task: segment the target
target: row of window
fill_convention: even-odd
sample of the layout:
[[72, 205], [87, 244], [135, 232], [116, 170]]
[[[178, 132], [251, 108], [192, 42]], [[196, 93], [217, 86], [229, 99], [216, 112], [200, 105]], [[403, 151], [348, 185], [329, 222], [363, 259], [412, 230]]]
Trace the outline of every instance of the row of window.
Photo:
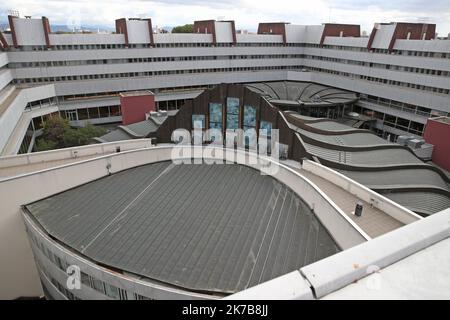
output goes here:
[[[390, 53], [388, 49], [382, 49], [374, 48], [369, 50], [367, 47], [361, 47], [337, 45], [324, 45], [308, 43], [288, 43], [284, 44], [280, 42], [239, 42], [235, 44], [229, 43], [218, 43], [215, 45], [210, 42], [201, 42], [199, 43], [193, 42], [187, 43], [157, 43], [152, 47], [161, 48], [171, 48], [194, 47], [230, 47], [234, 46], [241, 47], [300, 47], [318, 48], [321, 47], [329, 49], [364, 52], [370, 52], [384, 54], [391, 54], [409, 56], [413, 56], [439, 58], [450, 59], [450, 52], [435, 52], [415, 50], [394, 50]], [[18, 48], [11, 47], [7, 49], [11, 51], [35, 51], [58, 50], [81, 50], [104, 49], [117, 49], [152, 48], [151, 44], [129, 44], [128, 46], [124, 44], [70, 44], [66, 45], [55, 45], [48, 49], [45, 45], [39, 46], [21, 46]], [[441, 40], [433, 40], [437, 42]]]
[[[108, 92], [103, 92], [91, 93], [72, 95], [58, 96], [59, 101], [70, 101], [84, 99], [106, 98], [113, 97], [118, 97], [120, 93], [123, 93], [127, 91], [112, 91]], [[160, 94], [168, 93], [173, 94], [181, 92], [203, 90], [210, 89], [214, 87], [214, 85], [197, 85], [195, 86], [190, 86], [170, 87], [151, 89], [147, 89], [156, 94], [162, 93]]]
[[[107, 283], [81, 271], [81, 283], [113, 299], [122, 300], [128, 300], [127, 291]], [[62, 271], [66, 274], [69, 264], [64, 260], [50, 250], [30, 232], [28, 231], [29, 238], [35, 245], [47, 258], [50, 261]], [[81, 299], [72, 293], [77, 291], [68, 290], [65, 286], [61, 284], [53, 278], [43, 266], [39, 263], [38, 259], [36, 259], [40, 269], [52, 282], [59, 291], [69, 299]], [[150, 298], [134, 293], [135, 300], [150, 300]]]
[[121, 110], [120, 105], [113, 105], [111, 106], [106, 106], [86, 108], [81, 108], [70, 110], [60, 111], [61, 117], [66, 118], [70, 121], [74, 121], [83, 120], [103, 118], [121, 116]]
[[412, 67], [407, 67], [395, 65], [383, 64], [368, 62], [367, 61], [353, 60], [335, 58], [322, 56], [304, 55], [304, 58], [314, 60], [326, 61], [345, 64], [356, 65], [366, 67], [383, 69], [390, 70], [399, 71], [432, 75], [447, 77], [450, 77], [450, 71], [445, 71], [433, 69], [420, 68]]
[[[342, 46], [336, 45], [323, 45], [323, 49], [324, 48], [336, 50], [355, 51], [362, 52], [369, 52], [383, 54], [390, 54], [408, 56], [413, 56], [426, 57], [446, 59], [450, 59], [450, 52], [435, 52], [423, 51], [401, 50], [394, 50], [390, 53], [388, 49], [377, 49], [375, 48], [370, 50], [365, 47]], [[305, 45], [305, 47], [321, 47], [318, 45]]]
[[381, 78], [379, 78], [362, 75], [345, 72], [342, 72], [333, 70], [314, 67], [307, 67], [311, 70], [319, 72], [331, 74], [345, 77], [355, 79], [360, 79], [385, 84], [392, 85], [409, 88], [418, 90], [422, 90], [447, 95], [450, 93], [450, 89], [439, 88], [426, 86], [417, 84], [403, 82]]
[[[45, 276], [61, 294], [65, 296], [67, 299], [72, 300], [82, 300], [81, 298], [75, 295], [74, 295], [72, 291], [66, 288], [66, 286], [62, 284], [54, 278], [52, 276], [41, 263], [39, 259], [35, 259], [37, 265], [41, 273], [45, 275]], [[44, 288], [44, 292], [48, 289]], [[50, 294], [49, 291], [48, 294]]]
[[434, 116], [450, 116], [450, 113], [442, 112], [444, 111], [433, 110], [429, 108], [422, 107], [406, 103], [403, 103], [395, 100], [387, 99], [375, 96], [369, 95], [360, 95], [360, 100], [371, 102], [393, 108], [403, 111], [417, 114], [428, 118]]
[[354, 111], [376, 119], [382, 120], [384, 125], [399, 129], [403, 131], [412, 133], [416, 135], [423, 135], [424, 126], [423, 124], [412, 121], [402, 118], [380, 112], [374, 111], [369, 109], [354, 105], [352, 109]]
[[43, 83], [50, 82], [69, 81], [86, 80], [103, 79], [144, 77], [164, 75], [194, 74], [205, 73], [232, 72], [258, 71], [281, 70], [296, 70], [301, 69], [301, 66], [259, 66], [255, 67], [244, 67], [222, 68], [199, 69], [179, 70], [170, 70], [147, 72], [137, 72], [119, 73], [105, 74], [83, 75], [79, 75], [55, 77], [29, 78], [15, 79], [14, 84], [31, 83]]
[[[190, 42], [188, 43], [156, 43], [152, 46], [151, 44], [117, 44], [78, 44], [58, 45], [54, 45], [49, 48], [44, 45], [20, 46], [17, 48], [13, 47], [9, 47], [8, 50], [13, 51], [37, 51], [60, 50], [87, 50], [110, 49], [138, 49], [155, 47], [156, 48], [171, 48], [194, 47], [230, 47], [234, 46], [243, 47], [281, 47], [286, 45], [280, 42], [256, 42], [244, 43], [240, 42], [235, 44], [231, 43], [218, 43], [214, 44], [210, 42]], [[303, 45], [296, 43], [291, 43], [287, 46], [294, 47], [300, 47]]]
[[130, 58], [124, 59], [108, 59], [86, 60], [74, 60], [35, 62], [27, 62], [9, 63], [7, 68], [24, 68], [45, 67], [68, 66], [91, 65], [114, 64], [137, 63], [165, 62], [188, 61], [223, 60], [260, 59], [279, 59], [302, 58], [304, 55], [296, 54], [274, 54], [270, 55], [226, 55], [204, 56], [183, 56], [172, 57], [168, 56], [162, 57]]

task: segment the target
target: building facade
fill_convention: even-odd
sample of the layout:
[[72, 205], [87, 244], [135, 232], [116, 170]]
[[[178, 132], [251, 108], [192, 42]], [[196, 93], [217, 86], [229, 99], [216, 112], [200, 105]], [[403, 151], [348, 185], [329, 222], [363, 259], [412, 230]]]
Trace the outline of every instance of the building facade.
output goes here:
[[[13, 154], [28, 147], [34, 131], [39, 129], [44, 118], [57, 112], [77, 126], [88, 121], [95, 124], [121, 121], [120, 92], [146, 90], [154, 91], [157, 109], [176, 109], [187, 100], [196, 96], [204, 89], [219, 83], [243, 83], [267, 81], [307, 81], [355, 92], [361, 97], [353, 107], [354, 111], [377, 119], [374, 128], [379, 134], [395, 136], [407, 134], [421, 136], [428, 117], [447, 116], [450, 111], [450, 40], [435, 40], [435, 24], [396, 23], [376, 24], [369, 37], [361, 37], [359, 25], [326, 24], [313, 26], [293, 25], [286, 23], [261, 23], [256, 34], [236, 34], [234, 21], [196, 21], [193, 34], [153, 34], [151, 19], [117, 19], [115, 33], [107, 34], [83, 33], [61, 34], [51, 32], [48, 19], [22, 18], [9, 16], [10, 32], [1, 34], [2, 51], [0, 55], [1, 123], [5, 135], [0, 142], [3, 154]], [[29, 138], [21, 148], [21, 144], [28, 131]]]

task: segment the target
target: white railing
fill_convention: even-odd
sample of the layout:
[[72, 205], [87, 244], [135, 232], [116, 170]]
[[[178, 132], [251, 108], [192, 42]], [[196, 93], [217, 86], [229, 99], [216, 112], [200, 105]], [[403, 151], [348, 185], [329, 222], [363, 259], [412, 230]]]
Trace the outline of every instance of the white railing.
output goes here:
[[342, 174], [320, 164], [305, 159], [301, 168], [325, 179], [342, 188], [348, 192], [354, 195], [358, 198], [372, 205], [393, 218], [405, 224], [407, 224], [422, 219], [421, 217], [410, 210], [383, 196], [377, 193], [363, 185], [349, 178]]
[[69, 159], [76, 159], [76, 158], [94, 155], [102, 155], [117, 152], [117, 148], [119, 147], [121, 151], [125, 151], [143, 148], [147, 148], [152, 146], [151, 139], [132, 139], [134, 140], [129, 140], [82, 146], [61, 149], [38, 152], [25, 154], [0, 157], [0, 168], [4, 168], [17, 166], [21, 166], [45, 162]]

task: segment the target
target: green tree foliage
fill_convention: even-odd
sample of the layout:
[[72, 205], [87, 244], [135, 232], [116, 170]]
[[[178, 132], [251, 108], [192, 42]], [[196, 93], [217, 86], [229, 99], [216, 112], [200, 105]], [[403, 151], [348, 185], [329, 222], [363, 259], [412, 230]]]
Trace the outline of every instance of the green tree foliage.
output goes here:
[[106, 132], [105, 128], [98, 127], [88, 124], [84, 127], [78, 129], [70, 127], [69, 120], [58, 117], [53, 117], [45, 121], [43, 127], [43, 134], [37, 140], [35, 147], [36, 151], [42, 151], [84, 145], [88, 144], [91, 138], [100, 136], [105, 134]]
[[185, 25], [174, 27], [171, 32], [174, 33], [193, 33], [193, 24], [185, 24]]

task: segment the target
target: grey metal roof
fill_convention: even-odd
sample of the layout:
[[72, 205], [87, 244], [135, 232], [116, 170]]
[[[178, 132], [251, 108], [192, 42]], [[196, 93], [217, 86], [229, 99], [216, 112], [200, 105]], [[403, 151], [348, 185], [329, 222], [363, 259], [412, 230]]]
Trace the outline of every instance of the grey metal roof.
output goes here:
[[95, 261], [166, 283], [197, 291], [228, 293], [236, 292], [276, 277], [340, 251], [330, 235], [303, 201], [287, 187], [271, 177], [262, 175], [256, 170], [236, 164], [210, 165], [175, 165], [170, 162], [162, 162], [126, 170], [25, 206], [49, 234]]
[[307, 152], [320, 158], [331, 161], [362, 167], [385, 166], [422, 163], [420, 160], [411, 153], [403, 149], [383, 149], [353, 152], [330, 149], [306, 143], [304, 143]]
[[[151, 133], [155, 133], [160, 126], [151, 119], [147, 119], [149, 120], [142, 121], [124, 126], [119, 126], [114, 130], [98, 138], [101, 140], [110, 142], [133, 139], [147, 137]], [[167, 116], [162, 118], [167, 119]]]
[[354, 130], [354, 128], [350, 127], [347, 125], [343, 124], [333, 121], [319, 121], [321, 122], [309, 123], [308, 124], [309, 126], [320, 129], [324, 130], [333, 131], [339, 131]]
[[[289, 114], [290, 115], [299, 119], [304, 120], [313, 120], [326, 119], [324, 118], [311, 117], [309, 116], [303, 115], [290, 111]], [[285, 114], [287, 113], [289, 112], [285, 112]]]
[[439, 187], [446, 190], [450, 190], [448, 185], [438, 173], [430, 169], [423, 169], [416, 168], [412, 169], [401, 169], [378, 171], [374, 172], [360, 171], [337, 170], [348, 177], [373, 189], [376, 189], [401, 185], [402, 187], [415, 186], [420, 185], [426, 187]]
[[[138, 135], [142, 136], [143, 137], [147, 136], [149, 133], [156, 132], [159, 126], [151, 119], [139, 122], [127, 125], [126, 127], [130, 130], [131, 130]], [[168, 117], [164, 117], [165, 120]]]
[[100, 139], [105, 141], [110, 142], [125, 140], [133, 139], [133, 136], [129, 135], [128, 133], [124, 131], [119, 129], [116, 129], [100, 137]]
[[309, 82], [283, 81], [276, 81], [274, 82], [268, 82], [250, 83], [246, 85], [247, 88], [264, 96], [275, 103], [286, 104], [329, 105], [352, 102], [358, 99], [355, 93], [348, 91]]
[[445, 195], [437, 193], [422, 191], [411, 191], [409, 192], [383, 193], [383, 195], [398, 203], [403, 205], [411, 210], [422, 214], [429, 215], [450, 208], [450, 198]]
[[358, 132], [345, 134], [327, 135], [312, 132], [296, 127], [291, 124], [294, 130], [306, 136], [318, 141], [324, 142], [335, 145], [350, 146], [370, 146], [388, 144], [385, 140], [380, 138], [374, 134], [367, 132]]

